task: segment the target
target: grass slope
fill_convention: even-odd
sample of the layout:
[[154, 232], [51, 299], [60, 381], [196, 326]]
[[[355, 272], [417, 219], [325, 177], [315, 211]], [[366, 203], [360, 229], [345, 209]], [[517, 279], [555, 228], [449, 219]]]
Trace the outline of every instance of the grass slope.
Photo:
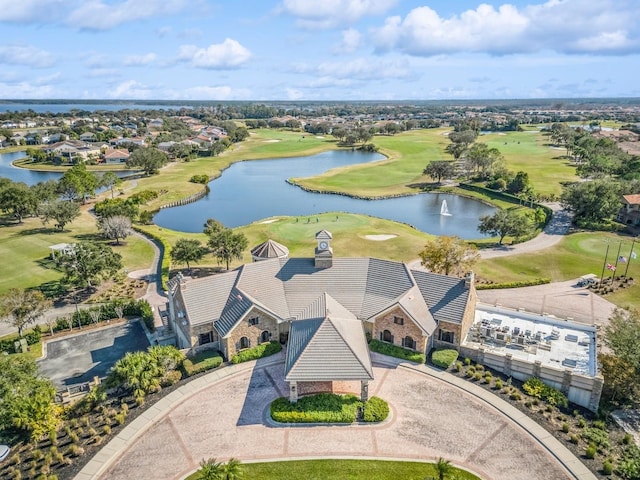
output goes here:
[[[520, 281], [532, 278], [547, 277], [554, 281], [565, 281], [589, 273], [601, 275], [607, 247], [609, 245], [608, 263], [615, 263], [621, 241], [620, 255], [628, 257], [632, 242], [631, 238], [603, 232], [583, 232], [569, 235], [557, 246], [536, 252], [480, 261], [474, 269], [479, 276], [498, 282]], [[631, 260], [627, 275], [636, 278], [636, 285], [606, 296], [606, 299], [620, 306], [633, 306], [640, 309], [640, 260]], [[628, 264], [618, 263], [617, 274], [623, 275]], [[635, 251], [640, 254], [640, 243], [636, 243]], [[611, 271], [605, 270], [605, 276], [611, 276]]]

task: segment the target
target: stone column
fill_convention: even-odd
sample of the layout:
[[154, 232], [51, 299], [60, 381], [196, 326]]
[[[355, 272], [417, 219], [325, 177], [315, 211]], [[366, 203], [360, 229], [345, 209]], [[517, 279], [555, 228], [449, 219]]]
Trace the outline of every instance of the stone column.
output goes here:
[[561, 392], [568, 397], [570, 388], [572, 381], [572, 371], [568, 369], [565, 369], [563, 375], [563, 379], [562, 381]]
[[540, 378], [541, 374], [541, 362], [540, 360], [536, 360], [534, 363], [533, 374], [535, 377]]
[[297, 403], [298, 398], [297, 383], [298, 382], [293, 381], [289, 383], [289, 399], [291, 403]]
[[361, 401], [364, 402], [368, 401], [368, 381], [361, 381]]
[[505, 354], [504, 367], [503, 373], [508, 376], [511, 376], [512, 366], [512, 354]]
[[602, 392], [603, 386], [603, 379], [604, 378], [600, 377], [593, 378], [593, 383], [588, 408], [593, 412], [597, 412], [599, 407], [599, 403]]
[[481, 347], [478, 349], [477, 358], [477, 363], [484, 365], [484, 355], [485, 351], [483, 347]]

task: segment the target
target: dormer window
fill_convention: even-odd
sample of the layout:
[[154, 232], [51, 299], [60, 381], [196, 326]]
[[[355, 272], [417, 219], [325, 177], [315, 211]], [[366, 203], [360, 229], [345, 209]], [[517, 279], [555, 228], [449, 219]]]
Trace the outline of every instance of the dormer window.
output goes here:
[[394, 316], [394, 320], [393, 318], [394, 324], [400, 325], [404, 325], [404, 318], [402, 317]]
[[249, 318], [248, 323], [251, 326], [260, 324], [259, 323], [259, 317], [251, 317], [253, 318]]

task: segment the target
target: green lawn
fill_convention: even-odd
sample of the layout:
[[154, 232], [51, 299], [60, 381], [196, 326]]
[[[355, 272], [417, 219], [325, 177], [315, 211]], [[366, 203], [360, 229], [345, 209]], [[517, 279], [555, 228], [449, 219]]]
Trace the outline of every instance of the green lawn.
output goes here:
[[503, 154], [508, 169], [514, 172], [521, 171], [526, 171], [528, 175], [535, 192], [546, 195], [550, 194], [559, 195], [561, 191], [561, 182], [577, 180], [575, 169], [564, 156], [566, 150], [552, 148], [548, 137], [536, 131], [495, 133], [480, 136], [478, 141], [498, 149]]
[[[601, 276], [607, 245], [610, 244], [608, 259], [608, 263], [615, 263], [620, 243], [622, 241], [620, 255], [628, 257], [632, 241], [631, 238], [603, 232], [584, 232], [568, 235], [559, 245], [537, 252], [480, 261], [474, 269], [479, 276], [499, 283], [504, 282], [525, 280], [530, 278], [547, 277], [554, 281], [564, 281], [590, 273]], [[606, 299], [620, 306], [633, 306], [640, 309], [640, 260], [636, 259], [629, 263], [628, 275], [637, 279], [634, 286], [606, 296]], [[628, 264], [618, 263], [617, 274], [623, 275]], [[635, 251], [640, 254], [640, 243], [636, 242]], [[605, 276], [610, 276], [611, 272], [605, 269]]]
[[[315, 479], [322, 480], [394, 480], [398, 479], [409, 480], [422, 480], [433, 477], [437, 478], [434, 465], [429, 463], [391, 461], [343, 460], [326, 459], [328, 460], [313, 460], [255, 463], [242, 464], [246, 479], [275, 480], [311, 480]], [[451, 478], [462, 480], [477, 480], [481, 478], [461, 469], [454, 469]], [[200, 476], [196, 472], [187, 478], [189, 480], [197, 480]]]
[[[104, 242], [98, 234], [94, 218], [84, 211], [81, 216], [72, 223], [66, 227], [65, 231], [60, 232], [52, 228], [44, 227], [38, 218], [27, 218], [23, 224], [5, 224], [0, 227], [0, 256], [3, 260], [3, 274], [0, 278], [0, 294], [11, 288], [29, 288], [60, 279], [62, 275], [50, 259], [50, 253], [49, 246], [60, 243], [72, 243], [83, 240], [99, 240]], [[114, 246], [115, 251], [122, 254], [124, 264], [130, 271], [149, 267], [153, 257], [152, 247], [146, 242], [136, 237], [130, 237], [120, 246]]]

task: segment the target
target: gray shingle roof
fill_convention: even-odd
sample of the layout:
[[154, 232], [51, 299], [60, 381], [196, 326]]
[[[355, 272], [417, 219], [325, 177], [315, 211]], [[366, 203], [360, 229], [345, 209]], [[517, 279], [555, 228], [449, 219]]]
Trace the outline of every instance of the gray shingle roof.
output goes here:
[[462, 318], [469, 298], [469, 290], [465, 287], [465, 283], [464, 279], [455, 278], [424, 271], [411, 270], [413, 275], [426, 303], [434, 319], [438, 322], [442, 320], [453, 323], [461, 323]]
[[[228, 301], [229, 296], [238, 276], [238, 270], [221, 274], [214, 277], [206, 277], [192, 280], [188, 280], [178, 285], [184, 301], [187, 317], [192, 325], [198, 325], [219, 319]], [[215, 283], [215, 288], [211, 288], [213, 283]], [[215, 278], [215, 282], [211, 281]]]
[[334, 258], [332, 267], [321, 269], [315, 268], [314, 259], [310, 258], [285, 259], [281, 258], [247, 264], [235, 271], [189, 281], [179, 285], [187, 307], [187, 316], [193, 326], [214, 320], [219, 333], [224, 337], [250, 307], [257, 305], [282, 320], [310, 318], [316, 315], [307, 309], [325, 292], [344, 309], [360, 320], [368, 319], [399, 303], [421, 328], [427, 333], [432, 333], [438, 320], [460, 323], [469, 298], [469, 292], [464, 285], [464, 280], [422, 271], [410, 271], [404, 263], [370, 258]]
[[321, 317], [292, 321], [285, 365], [285, 380], [290, 381], [369, 380], [373, 379], [372, 367], [362, 323], [327, 293], [309, 305], [306, 314], [321, 313]]
[[315, 238], [318, 240], [331, 240], [332, 238], [332, 234], [328, 231], [324, 229], [316, 233]]
[[286, 257], [290, 254], [288, 248], [281, 244], [270, 239], [266, 241], [255, 247], [251, 250], [251, 254], [253, 257], [265, 259], [272, 258]]

